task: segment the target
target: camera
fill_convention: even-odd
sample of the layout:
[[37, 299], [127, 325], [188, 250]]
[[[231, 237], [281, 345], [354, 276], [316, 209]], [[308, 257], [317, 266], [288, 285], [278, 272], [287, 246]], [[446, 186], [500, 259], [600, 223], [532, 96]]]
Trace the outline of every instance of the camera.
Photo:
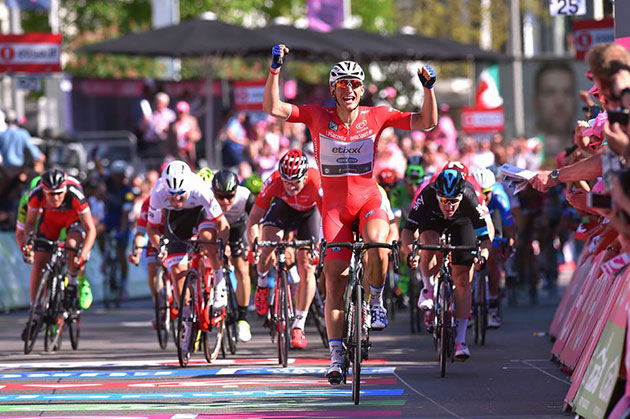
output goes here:
[[621, 110], [608, 111], [607, 116], [608, 114], [608, 121], [612, 124], [618, 122], [622, 127], [627, 126], [630, 121], [630, 110], [626, 109], [619, 109]]
[[586, 203], [589, 208], [608, 209], [612, 208], [612, 197], [607, 194], [602, 194], [591, 192], [589, 192], [586, 197]]

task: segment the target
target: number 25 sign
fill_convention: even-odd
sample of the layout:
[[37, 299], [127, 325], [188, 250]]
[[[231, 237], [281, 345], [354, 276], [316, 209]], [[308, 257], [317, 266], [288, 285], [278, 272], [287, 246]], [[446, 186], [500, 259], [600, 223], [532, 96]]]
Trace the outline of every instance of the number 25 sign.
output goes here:
[[586, 0], [550, 0], [550, 12], [551, 16], [585, 15], [586, 13]]

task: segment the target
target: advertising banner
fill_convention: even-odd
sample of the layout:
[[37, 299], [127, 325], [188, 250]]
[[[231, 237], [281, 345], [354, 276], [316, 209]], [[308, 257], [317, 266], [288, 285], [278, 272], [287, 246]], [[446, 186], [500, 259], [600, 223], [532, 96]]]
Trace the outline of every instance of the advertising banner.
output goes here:
[[234, 98], [235, 108], [238, 110], [243, 110], [262, 111], [262, 105], [265, 82], [265, 80], [258, 81], [234, 81]]
[[0, 72], [48, 73], [61, 71], [60, 57], [61, 53], [61, 42], [62, 38], [60, 34], [40, 33], [29, 33], [20, 35], [0, 35]]
[[498, 133], [503, 132], [505, 123], [504, 107], [500, 107], [493, 109], [488, 109], [472, 107], [463, 107], [461, 113], [461, 128], [466, 133]]
[[576, 59], [583, 60], [587, 52], [593, 45], [601, 43], [611, 43], [615, 41], [614, 24], [614, 18], [607, 18], [602, 20], [582, 20], [573, 22], [573, 28], [576, 52]]

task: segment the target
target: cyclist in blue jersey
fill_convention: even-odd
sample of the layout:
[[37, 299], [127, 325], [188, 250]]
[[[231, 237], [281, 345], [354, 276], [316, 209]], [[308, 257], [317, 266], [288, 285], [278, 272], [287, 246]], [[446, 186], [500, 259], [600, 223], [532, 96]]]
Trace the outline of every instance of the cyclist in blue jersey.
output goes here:
[[493, 242], [493, 247], [487, 265], [489, 284], [489, 298], [488, 327], [497, 328], [501, 326], [501, 319], [499, 315], [499, 284], [501, 274], [500, 270], [504, 268], [505, 260], [511, 256], [515, 241], [515, 235], [516, 229], [511, 210], [510, 199], [502, 184], [497, 182], [494, 173], [488, 169], [478, 169], [472, 173], [481, 187], [485, 202], [489, 210], [495, 229], [495, 238]]
[[127, 164], [121, 160], [116, 160], [111, 165], [109, 169], [109, 175], [105, 181], [106, 187], [105, 214], [103, 222], [107, 234], [113, 233], [115, 235], [118, 261], [120, 264], [122, 276], [123, 296], [126, 290], [128, 267], [126, 255], [126, 250], [129, 240], [130, 234], [129, 213], [132, 209], [135, 196], [131, 187], [127, 182]]

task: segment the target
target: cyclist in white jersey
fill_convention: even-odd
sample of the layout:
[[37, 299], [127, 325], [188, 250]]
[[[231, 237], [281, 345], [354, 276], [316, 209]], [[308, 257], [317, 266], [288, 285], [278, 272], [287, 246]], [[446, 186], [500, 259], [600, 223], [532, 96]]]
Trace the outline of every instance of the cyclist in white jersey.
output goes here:
[[[182, 241], [197, 235], [200, 241], [215, 241], [220, 238], [226, 243], [229, 236], [229, 224], [213, 194], [210, 186], [199, 176], [193, 173], [185, 162], [176, 160], [168, 164], [163, 171], [151, 194], [149, 206], [148, 223], [148, 235], [152, 246], [159, 249], [160, 235], [159, 229], [165, 217], [165, 237], [169, 239], [165, 252], [158, 254], [160, 261], [166, 260], [171, 277], [176, 285], [175, 290], [178, 300], [188, 268], [187, 247]], [[217, 246], [201, 246], [200, 253], [209, 257], [214, 279], [215, 288], [213, 310], [225, 307], [227, 300], [225, 284], [221, 267], [222, 263], [218, 256]]]

